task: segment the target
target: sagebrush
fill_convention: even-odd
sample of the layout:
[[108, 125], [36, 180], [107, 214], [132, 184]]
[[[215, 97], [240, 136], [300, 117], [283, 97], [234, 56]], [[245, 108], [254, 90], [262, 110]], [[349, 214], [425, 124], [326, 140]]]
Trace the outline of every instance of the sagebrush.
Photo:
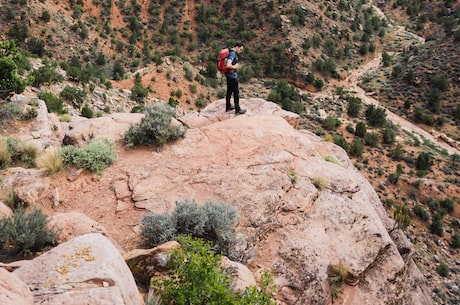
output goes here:
[[234, 227], [238, 222], [238, 214], [236, 208], [224, 203], [214, 203], [210, 201], [201, 206], [192, 201], [177, 201], [175, 210], [171, 213], [165, 213], [159, 214], [151, 212], [146, 214], [142, 220], [142, 236], [145, 242], [149, 246], [155, 246], [170, 240], [174, 240], [180, 235], [189, 235], [211, 241], [217, 251], [224, 253], [234, 259], [241, 260], [241, 254], [234, 248], [240, 241], [237, 237]]
[[12, 217], [0, 218], [0, 248], [4, 251], [6, 251], [12, 255], [19, 255], [17, 254], [27, 255], [34, 252], [40, 251], [47, 246], [55, 245], [57, 241], [58, 232], [56, 228], [49, 229], [47, 226], [47, 218], [38, 207], [29, 212], [22, 208], [17, 208], [14, 212]]
[[185, 130], [179, 126], [172, 126], [171, 121], [175, 116], [175, 110], [165, 103], [160, 105], [144, 106], [144, 113], [145, 115], [138, 124], [131, 125], [125, 134], [124, 137], [125, 142], [128, 147], [139, 145], [144, 145], [161, 147], [171, 141], [176, 140], [184, 136]]
[[84, 168], [99, 174], [116, 160], [116, 156], [114, 150], [114, 143], [112, 140], [105, 138], [99, 138], [94, 140], [89, 144], [81, 148], [73, 146], [66, 146], [62, 147], [61, 152], [65, 165], [74, 165], [80, 168]]

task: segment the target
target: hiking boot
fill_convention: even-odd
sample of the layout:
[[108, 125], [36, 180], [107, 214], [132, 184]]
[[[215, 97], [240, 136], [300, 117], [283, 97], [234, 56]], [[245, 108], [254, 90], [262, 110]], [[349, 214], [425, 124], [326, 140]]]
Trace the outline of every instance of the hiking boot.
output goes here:
[[235, 112], [236, 115], [242, 114], [246, 113], [246, 110], [244, 109], [240, 109], [240, 110]]
[[230, 106], [230, 108], [226, 108], [226, 112], [236, 109], [235, 108], [234, 106]]

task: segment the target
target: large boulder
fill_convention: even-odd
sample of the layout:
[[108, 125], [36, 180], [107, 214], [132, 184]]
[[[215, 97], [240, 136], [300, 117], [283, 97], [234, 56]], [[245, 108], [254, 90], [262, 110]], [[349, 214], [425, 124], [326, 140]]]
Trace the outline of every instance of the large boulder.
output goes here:
[[[256, 109], [251, 108], [252, 100], [242, 100], [242, 108], [249, 109], [246, 115], [225, 114], [222, 102], [214, 116], [208, 112], [178, 118], [190, 127], [184, 139], [166, 147], [159, 153], [154, 153], [137, 165], [131, 165], [128, 172], [131, 197], [136, 207], [159, 213], [169, 212], [175, 209], [175, 200], [192, 199], [200, 203], [207, 201], [225, 202], [238, 208], [240, 219], [237, 230], [245, 239], [245, 251], [242, 257], [251, 271], [272, 270], [278, 289], [277, 299], [283, 304], [329, 304], [333, 302], [328, 271], [334, 265], [340, 265], [350, 273], [342, 298], [349, 299], [348, 293], [353, 293], [356, 304], [386, 304], [405, 298], [408, 304], [430, 304], [428, 291], [410, 256], [413, 250], [399, 240], [397, 245], [388, 233], [395, 224], [388, 216], [372, 186], [354, 167], [344, 150], [332, 143], [324, 142], [312, 133], [295, 129], [281, 116], [259, 114]], [[259, 107], [265, 109], [265, 103]]]
[[24, 281], [33, 293], [35, 304], [50, 305], [64, 304], [81, 305], [91, 304], [96, 305], [108, 304], [119, 305], [139, 305], [143, 303], [132, 275], [121, 255], [109, 240], [99, 233], [90, 233], [75, 238], [56, 247], [42, 255], [24, 264], [13, 273]]
[[167, 271], [170, 252], [174, 249], [181, 247], [176, 241], [170, 241], [154, 248], [148, 249], [134, 249], [123, 255], [124, 258], [137, 282], [139, 286], [147, 287], [149, 286], [150, 280], [155, 273]]
[[[49, 113], [45, 102], [36, 98], [32, 98], [21, 95], [14, 95], [10, 100], [19, 104], [23, 107], [26, 112], [28, 108], [34, 107], [37, 111], [37, 115], [34, 119], [34, 123], [22, 128], [27, 128], [27, 131], [23, 129], [18, 133], [12, 135], [17, 137], [24, 142], [32, 142], [40, 151], [50, 146], [60, 145], [63, 139], [64, 133], [58, 118], [54, 113]], [[32, 99], [37, 106], [30, 106]]]

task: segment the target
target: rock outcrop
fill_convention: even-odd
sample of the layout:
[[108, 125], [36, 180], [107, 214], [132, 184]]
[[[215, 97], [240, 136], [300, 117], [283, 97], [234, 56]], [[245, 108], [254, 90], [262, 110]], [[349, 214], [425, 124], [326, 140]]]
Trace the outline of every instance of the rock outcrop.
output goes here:
[[[201, 111], [177, 119], [189, 128], [184, 138], [160, 150], [142, 151], [144, 158], [128, 160], [128, 154], [124, 155], [123, 162], [116, 163], [106, 170], [102, 179], [88, 183], [82, 181], [86, 177], [79, 177], [77, 182], [88, 187], [78, 198], [80, 202], [92, 202], [94, 197], [111, 198], [109, 214], [116, 214], [117, 200], [136, 208], [161, 213], [172, 211], [177, 200], [193, 200], [200, 204], [206, 201], [224, 202], [237, 208], [240, 218], [236, 229], [243, 239], [242, 260], [254, 275], [265, 269], [273, 273], [278, 292], [276, 297], [280, 304], [290, 305], [311, 304], [383, 304], [430, 305], [431, 301], [422, 276], [411, 259], [413, 250], [403, 234], [389, 234], [395, 223], [389, 218], [372, 186], [354, 167], [343, 148], [324, 141], [309, 131], [295, 129], [299, 116], [282, 110], [275, 104], [259, 99], [241, 100], [242, 107], [248, 110], [247, 114], [238, 116], [225, 112], [224, 100], [217, 101]], [[336, 264], [349, 271], [341, 298], [332, 300], [330, 268]], [[111, 127], [98, 127], [93, 129], [80, 126], [78, 140], [105, 134]], [[37, 281], [24, 266], [16, 271], [29, 284]], [[111, 221], [130, 213], [126, 207], [123, 213], [103, 223], [110, 234], [112, 229], [124, 230], [118, 226], [111, 226]], [[64, 281], [51, 260], [47, 267], [55, 277]], [[92, 184], [108, 184], [94, 189], [99, 193], [91, 192]], [[113, 191], [112, 197], [103, 195], [102, 190]], [[64, 211], [66, 206], [57, 206], [57, 210]], [[90, 279], [95, 270], [87, 270]], [[99, 222], [107, 215], [100, 215]], [[125, 229], [125, 235], [133, 229]], [[60, 185], [60, 189], [65, 189], [66, 185]], [[6, 180], [13, 186], [14, 181]], [[107, 278], [101, 274], [97, 278]]]
[[96, 305], [100, 304], [135, 305], [141, 305], [142, 301], [133, 277], [121, 255], [108, 239], [98, 233], [82, 235], [60, 245], [40, 256], [23, 264], [20, 268], [16, 269], [13, 274], [27, 284], [34, 297], [34, 303], [46, 305], [69, 304], [77, 305], [89, 304]]

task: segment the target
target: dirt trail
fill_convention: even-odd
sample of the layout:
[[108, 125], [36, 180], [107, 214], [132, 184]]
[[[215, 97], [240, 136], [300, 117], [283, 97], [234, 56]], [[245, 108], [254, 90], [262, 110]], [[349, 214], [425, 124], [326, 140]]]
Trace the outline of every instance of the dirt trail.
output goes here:
[[[362, 99], [365, 104], [371, 104], [385, 109], [386, 111], [387, 119], [397, 125], [401, 128], [418, 136], [422, 142], [425, 139], [444, 149], [450, 154], [456, 154], [460, 155], [460, 150], [448, 143], [455, 143], [455, 141], [439, 134], [435, 131], [429, 132], [407, 120], [392, 112], [383, 105], [377, 100], [371, 96], [366, 94], [365, 90], [358, 86], [358, 83], [362, 76], [371, 71], [377, 69], [380, 65], [382, 58], [382, 53], [376, 53], [376, 56], [370, 61], [356, 69], [351, 71], [349, 75], [345, 80], [338, 82], [338, 85], [351, 92], [356, 96]], [[316, 97], [329, 97], [334, 94], [326, 90], [312, 95]], [[425, 41], [421, 37], [418, 42], [422, 43]], [[398, 27], [398, 31], [406, 31], [402, 28]], [[442, 139], [445, 138], [448, 142]], [[455, 144], [458, 148], [458, 144]]]
[[438, 146], [446, 150], [450, 154], [460, 154], [460, 150], [452, 146], [446, 142], [437, 134], [433, 134], [394, 113], [383, 106], [379, 101], [368, 95], [366, 93], [362, 88], [358, 86], [358, 82], [362, 75], [370, 71], [379, 67], [381, 61], [382, 55], [380, 52], [375, 58], [357, 70], [352, 72], [348, 78], [344, 80], [344, 87], [353, 92], [357, 96], [362, 99], [365, 104], [371, 104], [380, 107], [385, 108], [386, 110], [387, 119], [404, 129], [434, 143]]

